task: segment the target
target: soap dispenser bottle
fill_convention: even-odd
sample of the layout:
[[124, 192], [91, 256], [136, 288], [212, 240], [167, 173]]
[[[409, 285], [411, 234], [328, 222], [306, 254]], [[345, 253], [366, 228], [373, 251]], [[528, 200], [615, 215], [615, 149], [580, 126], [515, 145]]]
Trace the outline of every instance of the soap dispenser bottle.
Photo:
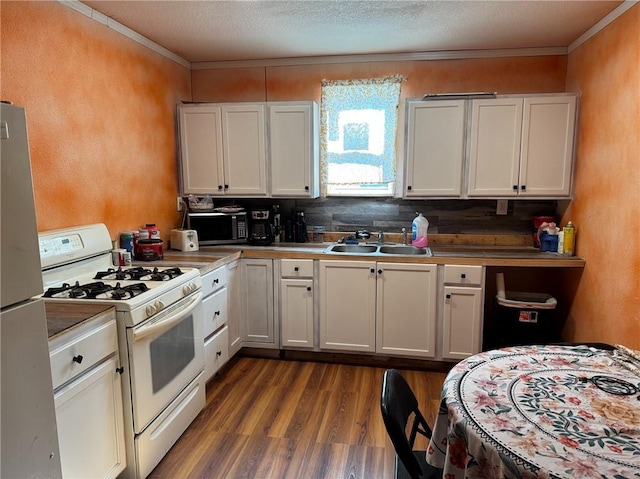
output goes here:
[[412, 223], [412, 245], [416, 247], [427, 247], [428, 243], [427, 232], [429, 224], [428, 220], [420, 213], [416, 212], [417, 216]]

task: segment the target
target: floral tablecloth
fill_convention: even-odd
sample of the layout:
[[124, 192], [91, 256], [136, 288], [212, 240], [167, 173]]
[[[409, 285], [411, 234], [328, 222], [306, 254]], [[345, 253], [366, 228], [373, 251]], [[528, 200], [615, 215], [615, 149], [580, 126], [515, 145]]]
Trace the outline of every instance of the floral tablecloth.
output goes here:
[[610, 352], [586, 347], [546, 346], [522, 346], [502, 349], [479, 354], [462, 361], [452, 369], [444, 383], [440, 411], [435, 423], [427, 455], [428, 462], [444, 469], [444, 479], [480, 478], [485, 479], [537, 478], [606, 479], [640, 478], [640, 378], [614, 361]]

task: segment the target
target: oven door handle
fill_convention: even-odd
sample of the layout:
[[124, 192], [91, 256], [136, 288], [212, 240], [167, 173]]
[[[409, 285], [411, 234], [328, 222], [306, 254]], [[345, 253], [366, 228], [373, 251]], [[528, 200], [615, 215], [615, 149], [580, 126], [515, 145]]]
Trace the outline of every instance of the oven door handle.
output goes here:
[[172, 327], [178, 323], [198, 305], [203, 296], [202, 292], [197, 292], [187, 304], [186, 308], [179, 310], [174, 314], [155, 323], [133, 330], [133, 342], [135, 342], [153, 334], [161, 333], [172, 328]]

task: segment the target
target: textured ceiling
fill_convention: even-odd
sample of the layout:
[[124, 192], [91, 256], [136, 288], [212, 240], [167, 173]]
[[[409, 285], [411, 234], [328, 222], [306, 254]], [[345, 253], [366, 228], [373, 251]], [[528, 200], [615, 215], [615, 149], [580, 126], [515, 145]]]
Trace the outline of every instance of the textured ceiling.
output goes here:
[[84, 3], [187, 60], [191, 62], [250, 60], [361, 54], [426, 52], [461, 50], [550, 47], [566, 47], [621, 3], [617, 1], [459, 1], [361, 0], [221, 1], [108, 1], [98, 0]]

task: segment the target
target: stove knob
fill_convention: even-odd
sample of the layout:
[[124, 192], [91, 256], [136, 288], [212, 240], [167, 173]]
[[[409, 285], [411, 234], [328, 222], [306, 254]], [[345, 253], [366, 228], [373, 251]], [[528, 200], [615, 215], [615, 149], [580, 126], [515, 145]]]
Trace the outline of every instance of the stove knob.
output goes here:
[[155, 307], [158, 312], [164, 309], [165, 306], [163, 302], [158, 300], [154, 304]]
[[147, 317], [149, 317], [153, 316], [156, 312], [156, 308], [152, 305], [147, 305], [145, 309], [146, 313], [147, 313]]
[[183, 295], [186, 296], [189, 294], [190, 294], [191, 290], [190, 285], [189, 286], [188, 284], [183, 286]]

